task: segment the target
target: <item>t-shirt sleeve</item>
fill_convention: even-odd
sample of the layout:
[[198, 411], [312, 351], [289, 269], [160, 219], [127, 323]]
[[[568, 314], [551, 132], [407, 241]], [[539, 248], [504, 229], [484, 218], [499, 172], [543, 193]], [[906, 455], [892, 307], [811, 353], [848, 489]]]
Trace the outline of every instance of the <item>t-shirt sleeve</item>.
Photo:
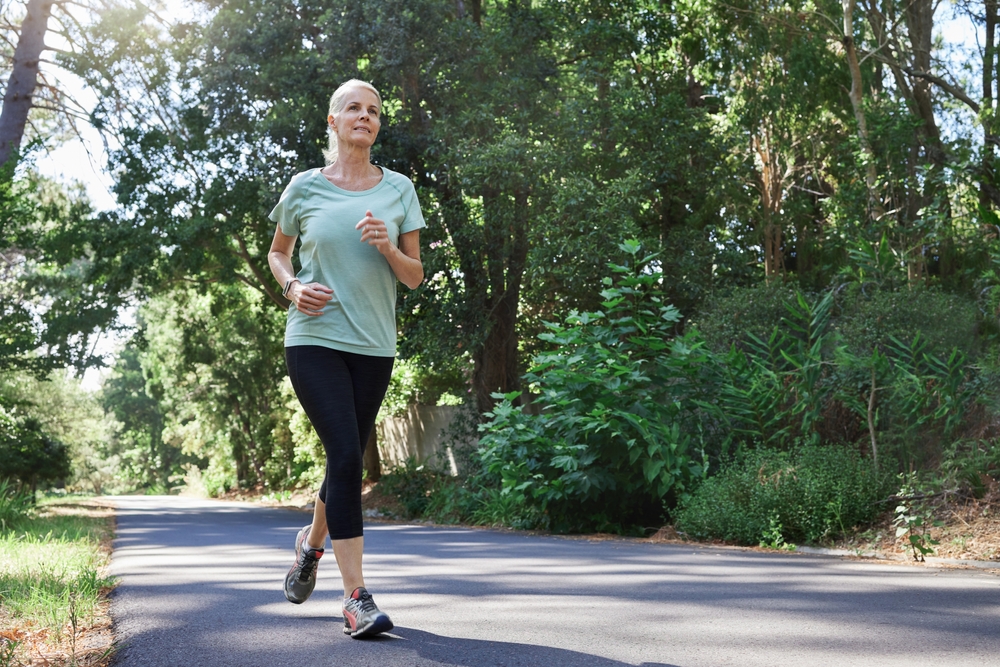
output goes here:
[[403, 191], [402, 197], [404, 208], [406, 212], [405, 217], [400, 226], [399, 233], [403, 234], [426, 227], [417, 196], [412, 182], [406, 179], [407, 186]]
[[295, 177], [285, 188], [277, 204], [268, 215], [270, 220], [278, 223], [283, 234], [287, 236], [298, 236], [300, 232], [299, 219], [301, 178]]

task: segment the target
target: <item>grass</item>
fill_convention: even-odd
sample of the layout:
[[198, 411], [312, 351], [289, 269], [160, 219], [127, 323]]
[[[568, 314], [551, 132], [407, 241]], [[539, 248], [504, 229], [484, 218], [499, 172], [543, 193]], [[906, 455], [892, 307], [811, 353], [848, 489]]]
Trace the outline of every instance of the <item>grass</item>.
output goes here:
[[61, 667], [96, 667], [110, 663], [112, 641], [106, 598], [115, 582], [104, 574], [109, 561], [113, 522], [112, 512], [84, 499], [45, 499], [33, 510], [0, 531], [0, 667], [25, 667], [33, 665], [57, 665]]

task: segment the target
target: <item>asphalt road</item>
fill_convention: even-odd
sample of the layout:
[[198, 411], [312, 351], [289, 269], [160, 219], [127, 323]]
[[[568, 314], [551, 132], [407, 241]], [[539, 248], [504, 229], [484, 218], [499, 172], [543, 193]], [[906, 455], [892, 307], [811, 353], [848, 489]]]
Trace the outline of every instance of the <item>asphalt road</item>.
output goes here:
[[848, 665], [925, 667], [1000, 666], [1000, 578], [984, 572], [855, 562], [820, 556], [773, 554], [621, 541], [588, 541], [490, 531], [374, 523], [366, 527], [366, 578], [369, 589], [397, 626], [389, 636], [357, 641], [342, 635], [341, 590], [331, 550], [321, 563], [317, 591], [304, 605], [291, 605], [281, 595], [282, 580], [293, 558], [292, 541], [309, 514], [244, 504], [168, 497], [119, 497], [112, 573], [122, 580], [112, 599], [112, 613], [121, 646], [115, 667], [430, 666], [707, 666]]

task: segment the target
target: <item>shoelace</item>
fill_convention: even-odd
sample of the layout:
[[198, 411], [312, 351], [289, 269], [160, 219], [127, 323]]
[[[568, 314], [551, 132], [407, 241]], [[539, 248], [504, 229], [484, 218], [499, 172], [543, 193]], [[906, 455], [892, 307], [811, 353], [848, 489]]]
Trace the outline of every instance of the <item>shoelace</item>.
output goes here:
[[356, 601], [359, 605], [362, 612], [369, 612], [376, 611], [377, 608], [371, 595], [365, 591], [359, 595]]
[[312, 555], [314, 552], [303, 549], [301, 556], [300, 572], [299, 579], [303, 581], [311, 577], [319, 561], [319, 559]]

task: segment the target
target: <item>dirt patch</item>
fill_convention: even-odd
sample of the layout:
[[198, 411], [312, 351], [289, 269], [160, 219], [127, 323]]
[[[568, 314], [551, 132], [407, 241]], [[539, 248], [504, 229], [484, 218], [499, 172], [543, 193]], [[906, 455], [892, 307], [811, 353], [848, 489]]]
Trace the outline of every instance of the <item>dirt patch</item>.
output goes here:
[[[1000, 561], [1000, 492], [993, 491], [979, 499], [969, 496], [952, 496], [935, 508], [934, 518], [943, 525], [930, 527], [926, 533], [938, 544], [929, 544], [933, 551], [930, 557], [982, 561]], [[908, 554], [906, 536], [896, 537], [892, 512], [888, 510], [873, 527], [836, 543], [834, 547], [860, 552], [883, 553], [889, 555], [904, 556]]]

